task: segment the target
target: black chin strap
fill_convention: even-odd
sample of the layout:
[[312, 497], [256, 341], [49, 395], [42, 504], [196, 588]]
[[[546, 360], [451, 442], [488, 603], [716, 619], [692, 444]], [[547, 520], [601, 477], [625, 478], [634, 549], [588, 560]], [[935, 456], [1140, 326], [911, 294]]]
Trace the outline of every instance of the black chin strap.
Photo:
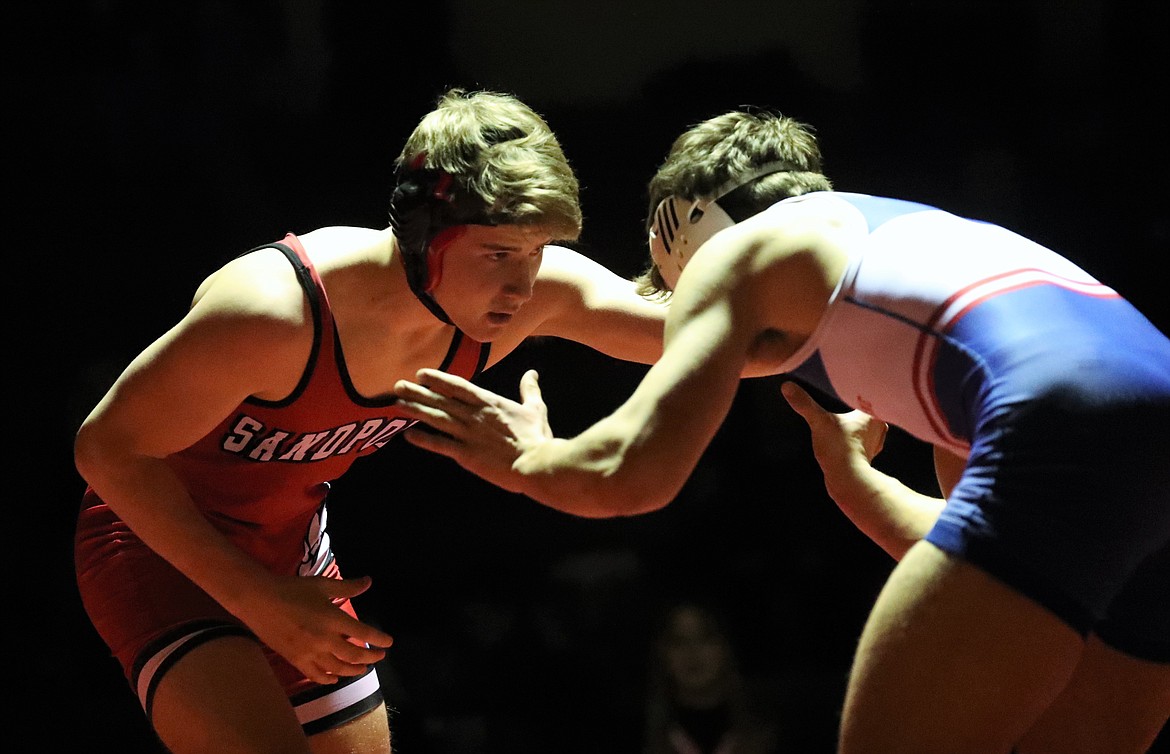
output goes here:
[[[390, 223], [398, 243], [399, 255], [405, 270], [409, 287], [419, 300], [443, 323], [451, 324], [450, 318], [427, 291], [429, 276], [427, 258], [431, 241], [444, 225], [444, 210], [452, 200], [451, 177], [443, 171], [418, 167], [412, 167], [401, 171], [390, 204]], [[422, 154], [416, 162], [421, 162]]]

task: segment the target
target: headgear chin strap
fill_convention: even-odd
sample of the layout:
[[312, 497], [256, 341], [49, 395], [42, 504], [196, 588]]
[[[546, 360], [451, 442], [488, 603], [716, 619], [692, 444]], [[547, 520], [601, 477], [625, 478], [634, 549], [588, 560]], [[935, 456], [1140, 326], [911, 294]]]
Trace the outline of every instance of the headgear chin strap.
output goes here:
[[433, 243], [439, 233], [454, 226], [472, 224], [492, 225], [482, 200], [457, 187], [454, 178], [443, 170], [423, 167], [427, 154], [420, 153], [406, 166], [399, 168], [397, 183], [390, 202], [390, 223], [398, 242], [399, 251], [411, 291], [442, 322], [449, 325], [452, 321], [430, 293], [441, 273], [441, 249], [434, 247], [446, 245]]
[[689, 259], [700, 246], [721, 230], [730, 227], [736, 223], [716, 201], [735, 190], [763, 176], [792, 169], [789, 162], [770, 162], [718, 187], [711, 196], [694, 199], [686, 199], [671, 195], [664, 198], [656, 208], [649, 235], [651, 251], [674, 259], [680, 270], [684, 260]]

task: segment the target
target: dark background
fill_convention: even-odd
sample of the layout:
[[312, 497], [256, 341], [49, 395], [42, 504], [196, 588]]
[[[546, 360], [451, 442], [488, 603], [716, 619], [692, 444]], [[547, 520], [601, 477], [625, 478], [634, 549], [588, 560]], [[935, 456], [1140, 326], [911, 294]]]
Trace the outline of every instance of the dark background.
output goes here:
[[[580, 175], [586, 226], [577, 248], [626, 276], [639, 272], [645, 258], [645, 184], [677, 133], [697, 121], [742, 104], [774, 107], [816, 127], [836, 187], [918, 200], [1004, 224], [1068, 255], [1134, 301], [1165, 331], [1170, 322], [1162, 281], [1170, 241], [1165, 124], [1167, 17], [1162, 3], [1089, 1], [878, 2], [871, 0], [601, 2], [432, 0], [415, 6], [369, 0], [159, 3], [91, 0], [9, 8], [8, 127], [9, 290], [17, 295], [8, 320], [17, 335], [10, 370], [28, 385], [12, 400], [12, 507], [32, 525], [18, 530], [19, 573], [9, 586], [9, 647], [32, 686], [20, 696], [36, 711], [56, 710], [69, 724], [38, 731], [21, 751], [41, 750], [42, 736], [65, 749], [151, 750], [135, 700], [81, 610], [72, 579], [70, 531], [83, 484], [70, 463], [71, 433], [126, 362], [182, 314], [198, 282], [216, 266], [249, 247], [324, 225], [385, 226], [393, 159], [413, 126], [448, 85], [512, 91], [546, 116]], [[773, 707], [791, 751], [829, 752], [853, 644], [892, 562], [847, 522], [824, 493], [802, 423], [784, 404], [773, 379], [745, 380], [731, 415], [681, 496], [661, 512], [624, 520], [586, 522], [507, 494], [404, 442], [362, 461], [335, 487], [329, 527], [345, 573], [374, 575], [375, 587], [357, 602], [362, 614], [397, 637], [382, 673], [401, 754], [464, 752], [636, 752], [650, 617], [659, 603], [679, 594], [714, 594], [732, 617], [744, 669]], [[619, 404], [645, 369], [608, 360], [578, 345], [548, 340], [528, 343], [480, 381], [511, 396], [522, 369], [537, 366], [557, 434], [573, 434]], [[895, 431], [879, 464], [927, 493], [933, 483], [926, 449]]]

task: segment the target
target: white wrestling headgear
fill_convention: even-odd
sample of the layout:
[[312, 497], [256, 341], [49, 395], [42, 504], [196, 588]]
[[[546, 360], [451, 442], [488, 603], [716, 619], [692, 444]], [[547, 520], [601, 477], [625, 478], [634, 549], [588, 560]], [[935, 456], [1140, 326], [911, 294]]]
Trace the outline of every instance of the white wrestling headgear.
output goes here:
[[778, 161], [765, 164], [717, 188], [712, 196], [695, 199], [685, 199], [671, 195], [663, 199], [655, 210], [654, 217], [649, 233], [649, 241], [652, 252], [656, 251], [672, 258], [681, 266], [682, 260], [693, 255], [697, 249], [719, 231], [732, 226], [736, 223], [716, 201], [744, 185], [763, 176], [792, 169], [791, 163]]

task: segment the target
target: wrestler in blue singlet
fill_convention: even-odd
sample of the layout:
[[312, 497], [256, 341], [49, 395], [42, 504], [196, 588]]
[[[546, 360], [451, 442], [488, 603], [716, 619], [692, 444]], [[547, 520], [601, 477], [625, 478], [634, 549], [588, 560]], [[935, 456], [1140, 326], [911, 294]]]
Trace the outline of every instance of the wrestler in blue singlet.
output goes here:
[[839, 202], [851, 206], [869, 229], [869, 240], [852, 260], [817, 331], [784, 368], [843, 402], [970, 459], [927, 540], [945, 551], [970, 561], [1048, 608], [1081, 633], [1095, 632], [1105, 641], [1134, 656], [1170, 663], [1170, 432], [1170, 341], [1127, 301], [1067, 259], [1002, 227], [958, 217], [926, 205], [858, 194], [825, 191], [780, 202]]

